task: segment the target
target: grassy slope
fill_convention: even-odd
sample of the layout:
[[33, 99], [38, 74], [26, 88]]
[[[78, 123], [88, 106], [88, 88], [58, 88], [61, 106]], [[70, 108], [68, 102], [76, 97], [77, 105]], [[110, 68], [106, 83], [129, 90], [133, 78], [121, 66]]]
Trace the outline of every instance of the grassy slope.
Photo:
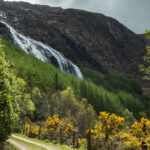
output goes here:
[[[24, 135], [16, 133], [15, 135], [14, 133], [14, 135], [25, 138], [29, 140], [43, 144], [46, 144], [44, 145], [55, 147], [60, 149], [61, 150], [73, 150], [73, 149], [66, 145], [54, 144], [43, 140], [39, 140], [34, 138], [30, 138]], [[77, 150], [85, 150], [85, 149], [81, 147], [81, 148]]]
[[21, 150], [17, 148], [11, 144], [7, 142], [5, 142], [4, 145], [4, 149], [2, 150]]
[[[131, 93], [123, 90], [125, 89], [118, 89], [121, 87], [117, 87], [115, 91], [112, 91], [104, 87], [105, 88], [102, 87], [106, 84], [99, 84], [97, 85], [91, 82], [92, 81], [80, 80], [78, 79], [72, 75], [67, 74], [54, 67], [54, 66], [43, 62], [39, 60], [33, 56], [27, 54], [19, 48], [13, 44], [0, 38], [0, 46], [2, 46], [8, 60], [12, 63], [13, 63], [16, 70], [16, 74], [20, 77], [21, 77], [27, 82], [29, 90], [33, 87], [37, 86], [38, 87], [46, 93], [47, 92], [54, 88], [55, 84], [55, 78], [56, 72], [58, 75], [59, 89], [64, 89], [68, 86], [72, 87], [74, 91], [77, 98], [77, 99], [81, 99], [82, 97], [87, 98], [88, 102], [92, 104], [97, 112], [102, 111], [114, 112], [115, 113], [121, 115], [125, 108], [127, 108], [134, 113], [135, 116], [138, 116], [138, 112], [144, 111], [142, 103], [141, 103], [137, 97], [132, 95], [133, 94], [128, 94]], [[89, 75], [93, 71], [88, 71]], [[112, 85], [117, 85], [116, 84], [113, 83]], [[113, 89], [115, 88], [112, 86], [112, 90]], [[95, 79], [96, 75], [96, 73], [94, 77]], [[131, 90], [133, 91], [133, 87]]]
[[106, 89], [113, 92], [118, 92], [120, 90], [125, 91], [133, 95], [142, 95], [142, 88], [140, 84], [137, 80], [133, 79], [129, 79], [120, 74], [114, 74], [116, 73], [107, 75], [104, 76], [100, 74], [100, 73], [90, 69], [84, 68], [82, 68], [82, 73], [83, 73], [85, 78], [88, 80], [90, 80], [97, 85], [101, 85], [102, 86]]
[[64, 83], [69, 84], [69, 82], [73, 76], [60, 71], [60, 70], [54, 67], [54, 66], [43, 62], [31, 55], [26, 54], [26, 53], [16, 46], [4, 40], [0, 39], [0, 42], [3, 46], [4, 52], [6, 53], [6, 57], [12, 64], [13, 62], [15, 69], [16, 67], [16, 72], [18, 75], [26, 80], [29, 86], [38, 86], [45, 91], [49, 91], [49, 89], [53, 87], [53, 80], [56, 73], [58, 73], [60, 78], [63, 78], [64, 82]]

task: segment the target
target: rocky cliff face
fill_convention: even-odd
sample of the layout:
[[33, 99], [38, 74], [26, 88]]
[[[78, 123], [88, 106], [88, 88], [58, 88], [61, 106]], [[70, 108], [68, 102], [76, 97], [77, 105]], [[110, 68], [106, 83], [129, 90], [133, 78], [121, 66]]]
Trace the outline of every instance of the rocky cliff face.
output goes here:
[[[112, 18], [101, 15], [103, 14], [92, 13], [80, 10], [68, 9], [64, 10], [64, 9], [38, 5], [32, 5], [28, 3], [18, 2], [0, 2], [0, 19], [5, 21], [15, 28], [17, 31], [38, 41], [40, 41], [56, 49], [77, 65], [81, 67], [85, 67], [94, 69], [103, 73], [117, 72], [122, 73], [128, 75], [132, 75], [138, 73], [138, 65], [142, 63], [142, 57], [145, 53], [145, 49], [146, 43], [144, 39], [140, 36], [134, 33], [121, 24], [117, 21]], [[0, 24], [0, 34], [2, 34], [4, 38], [11, 40], [8, 29], [6, 29], [4, 25]]]

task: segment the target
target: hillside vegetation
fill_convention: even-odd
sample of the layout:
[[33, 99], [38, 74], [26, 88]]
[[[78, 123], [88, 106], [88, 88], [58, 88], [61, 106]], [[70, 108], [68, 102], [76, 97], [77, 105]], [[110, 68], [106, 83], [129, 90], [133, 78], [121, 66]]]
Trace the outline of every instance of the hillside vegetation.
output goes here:
[[[140, 149], [149, 144], [150, 130], [150, 121], [146, 119], [149, 115], [150, 98], [142, 94], [141, 85], [134, 79], [129, 79], [121, 75], [111, 74], [103, 76], [92, 70], [81, 68], [85, 78], [81, 80], [72, 75], [67, 74], [63, 72], [51, 65], [43, 62], [31, 55], [27, 54], [22, 50], [13, 44], [0, 38], [0, 86], [1, 90], [0, 95], [1, 102], [0, 117], [0, 129], [0, 147], [2, 150], [3, 143], [13, 131], [22, 133], [32, 138], [36, 138], [53, 142], [68, 145], [74, 148], [78, 148], [82, 146], [90, 150], [95, 149], [95, 150], [104, 149], [120, 149], [120, 145], [122, 149]], [[99, 111], [100, 113], [98, 118]]]
[[54, 91], [64, 90], [68, 87], [72, 88], [74, 93], [77, 100], [81, 100], [82, 98], [86, 98], [89, 103], [93, 105], [94, 109], [98, 112], [103, 111], [113, 112], [120, 115], [123, 115], [124, 110], [127, 109], [134, 114], [137, 119], [139, 115], [144, 113], [147, 114], [147, 110], [145, 108], [149, 104], [148, 97], [143, 97], [141, 87], [137, 80], [132, 79], [128, 79], [120, 75], [116, 75], [114, 74], [103, 77], [91, 70], [82, 68], [82, 72], [87, 80], [80, 80], [73, 76], [60, 71], [60, 70], [49, 64], [43, 62], [31, 55], [27, 54], [22, 50], [10, 42], [6, 41], [1, 38], [0, 43], [3, 47], [6, 54], [7, 59], [12, 63], [16, 71], [17, 76], [23, 78], [27, 83], [28, 87], [27, 87], [30, 92], [32, 88], [37, 87], [39, 88], [41, 93], [48, 95], [52, 95]]

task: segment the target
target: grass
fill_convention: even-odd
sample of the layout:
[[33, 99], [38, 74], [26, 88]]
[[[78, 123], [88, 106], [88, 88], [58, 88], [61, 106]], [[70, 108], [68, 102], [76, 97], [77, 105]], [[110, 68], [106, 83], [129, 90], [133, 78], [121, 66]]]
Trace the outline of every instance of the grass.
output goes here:
[[[22, 134], [16, 133], [14, 135], [27, 139], [32, 141], [47, 145], [47, 146], [51, 146], [57, 148], [59, 148], [61, 150], [75, 150], [66, 145], [54, 144], [49, 142], [43, 141], [45, 140], [41, 140], [34, 138], [30, 138]], [[82, 147], [77, 150], [86, 150], [86, 149]]]
[[8, 142], [6, 142], [5, 141], [3, 150], [21, 150]]
[[20, 144], [28, 148], [31, 148], [37, 150], [47, 150], [45, 148], [38, 146], [35, 145], [24, 141], [13, 137], [10, 137], [10, 139], [15, 141]]

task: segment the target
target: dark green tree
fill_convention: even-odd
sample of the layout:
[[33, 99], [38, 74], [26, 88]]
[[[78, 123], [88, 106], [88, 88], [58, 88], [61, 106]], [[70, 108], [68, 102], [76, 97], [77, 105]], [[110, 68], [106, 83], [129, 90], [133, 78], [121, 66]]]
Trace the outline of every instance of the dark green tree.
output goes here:
[[[8, 138], [12, 131], [20, 120], [20, 113], [26, 104], [25, 102], [27, 101], [24, 97], [25, 93], [24, 95], [25, 84], [26, 85], [25, 81], [20, 78], [17, 78], [14, 73], [14, 71], [12, 67], [5, 59], [5, 56], [1, 46], [0, 49], [0, 146], [2, 146], [4, 141]], [[1, 147], [0, 149], [2, 149]]]
[[13, 116], [14, 111], [13, 108], [13, 104], [11, 100], [12, 98], [12, 92], [13, 92], [10, 87], [10, 84], [12, 84], [13, 78], [12, 80], [13, 77], [9, 64], [6, 62], [4, 57], [5, 57], [3, 52], [0, 48], [0, 141], [1, 145], [7, 139], [10, 134], [12, 130]]
[[9, 72], [7, 72], [9, 69], [9, 65], [5, 62], [4, 55], [4, 54], [1, 49], [0, 52], [0, 145], [7, 139], [10, 134], [12, 130], [12, 122], [13, 106], [11, 100], [10, 91], [8, 85], [9, 87], [10, 81], [10, 76]]

